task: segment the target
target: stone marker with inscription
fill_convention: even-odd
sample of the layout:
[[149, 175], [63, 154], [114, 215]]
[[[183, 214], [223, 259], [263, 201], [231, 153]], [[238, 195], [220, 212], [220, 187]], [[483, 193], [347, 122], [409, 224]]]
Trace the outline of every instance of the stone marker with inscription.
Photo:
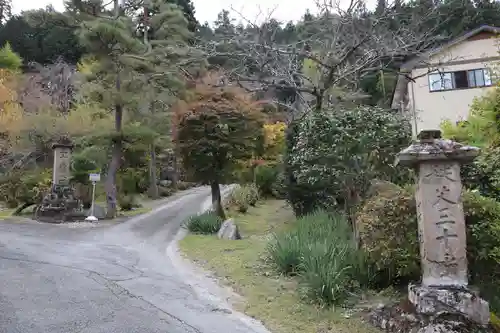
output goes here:
[[409, 285], [409, 300], [416, 308], [417, 312], [430, 315], [451, 314], [460, 314], [481, 325], [488, 325], [490, 315], [488, 303], [481, 298], [468, 288], [468, 278], [466, 244], [466, 227], [461, 197], [462, 187], [460, 175], [460, 164], [471, 162], [479, 153], [479, 148], [464, 145], [448, 140], [441, 139], [440, 131], [422, 131], [419, 136], [419, 140], [398, 154], [398, 163], [415, 168], [417, 172], [417, 181], [416, 198], [422, 272], [422, 285]]
[[52, 145], [54, 154], [53, 175], [51, 191], [45, 195], [41, 203], [35, 210], [35, 219], [44, 222], [58, 223], [80, 219], [85, 217], [79, 203], [75, 198], [74, 193], [74, 189], [70, 186], [71, 168], [71, 156], [73, 145], [69, 138], [63, 137]]
[[466, 243], [466, 227], [461, 197], [462, 187], [460, 175], [460, 165], [471, 161], [480, 153], [478, 148], [464, 145], [448, 140], [442, 140], [440, 131], [421, 131], [418, 140], [398, 154], [397, 163], [415, 169], [417, 174], [415, 198], [417, 209], [418, 234], [420, 242], [422, 277], [420, 285], [410, 284], [408, 288], [408, 298], [406, 302], [379, 306], [371, 312], [370, 319], [372, 323], [388, 332], [409, 333], [435, 333], [490, 332], [494, 331], [489, 323], [490, 316], [488, 303], [468, 287], [468, 278]]
[[53, 171], [53, 185], [69, 185], [70, 175], [70, 169], [72, 144], [55, 143], [52, 147], [54, 152]]

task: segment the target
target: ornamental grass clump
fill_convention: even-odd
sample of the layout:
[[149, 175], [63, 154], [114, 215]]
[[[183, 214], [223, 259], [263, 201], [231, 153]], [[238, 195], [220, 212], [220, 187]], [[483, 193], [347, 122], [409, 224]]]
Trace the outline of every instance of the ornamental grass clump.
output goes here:
[[310, 301], [328, 306], [342, 303], [348, 297], [366, 281], [366, 274], [363, 253], [356, 248], [351, 227], [346, 217], [340, 214], [323, 211], [316, 211], [298, 219], [293, 229], [280, 234], [275, 234], [273, 239], [269, 245], [268, 250], [271, 261], [279, 272], [286, 275], [295, 275], [299, 277], [302, 289]]
[[190, 217], [187, 222], [187, 227], [189, 231], [193, 233], [204, 234], [214, 234], [218, 232], [222, 224], [222, 220], [214, 211], [209, 211], [199, 215], [195, 215]]

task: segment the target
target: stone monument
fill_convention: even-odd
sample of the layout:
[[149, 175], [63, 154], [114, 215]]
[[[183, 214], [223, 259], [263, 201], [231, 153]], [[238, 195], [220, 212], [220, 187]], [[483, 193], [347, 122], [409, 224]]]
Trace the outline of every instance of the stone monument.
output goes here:
[[461, 164], [471, 162], [480, 152], [479, 148], [464, 145], [441, 138], [441, 132], [437, 130], [428, 130], [420, 133], [416, 142], [398, 154], [397, 163], [415, 169], [417, 175], [415, 199], [416, 203], [422, 274], [421, 285], [408, 285], [408, 298], [400, 303], [388, 306], [382, 305], [370, 313], [370, 321], [387, 332], [410, 333], [435, 333], [490, 332], [494, 331], [489, 323], [490, 315], [488, 303], [468, 286], [468, 278], [465, 219], [461, 200], [462, 186], [460, 175]]
[[[479, 148], [464, 145], [448, 140], [441, 139], [441, 131], [421, 131], [418, 137], [419, 140], [398, 154], [398, 163], [414, 168], [417, 172], [416, 201], [422, 272], [421, 285], [408, 285], [408, 299], [415, 308], [416, 313], [434, 317], [439, 316], [451, 316], [462, 317], [480, 326], [488, 326], [490, 316], [488, 303], [468, 288], [468, 277], [466, 243], [466, 230], [465, 219], [461, 200], [462, 186], [460, 175], [460, 165], [471, 162], [479, 153]], [[437, 332], [440, 325], [430, 323], [419, 332]], [[445, 331], [455, 332], [452, 325]]]
[[51, 191], [45, 195], [41, 203], [35, 211], [35, 219], [44, 222], [58, 223], [80, 219], [85, 216], [81, 210], [79, 202], [75, 199], [74, 190], [70, 184], [71, 170], [71, 156], [73, 145], [70, 139], [66, 137], [61, 137], [59, 141], [55, 142], [52, 146], [54, 154], [53, 171], [53, 175]]

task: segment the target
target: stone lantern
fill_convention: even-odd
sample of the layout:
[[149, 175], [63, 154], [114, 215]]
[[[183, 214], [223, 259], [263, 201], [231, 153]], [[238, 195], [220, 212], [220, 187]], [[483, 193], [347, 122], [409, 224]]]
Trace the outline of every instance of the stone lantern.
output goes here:
[[417, 312], [428, 315], [449, 314], [460, 314], [480, 325], [488, 325], [490, 316], [488, 303], [468, 288], [468, 277], [466, 243], [466, 228], [463, 208], [461, 200], [462, 186], [460, 171], [461, 164], [470, 163], [480, 152], [479, 148], [460, 144], [452, 141], [442, 139], [440, 131], [421, 131], [418, 137], [418, 141], [399, 153], [397, 157], [399, 164], [414, 168], [417, 173], [416, 201], [422, 272], [421, 285], [410, 285], [408, 299], [415, 307]]

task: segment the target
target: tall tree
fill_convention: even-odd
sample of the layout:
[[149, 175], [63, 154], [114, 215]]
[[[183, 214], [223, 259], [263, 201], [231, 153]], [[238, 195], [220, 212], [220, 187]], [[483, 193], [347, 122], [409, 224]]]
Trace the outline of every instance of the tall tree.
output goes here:
[[[193, 35], [189, 29], [189, 23], [178, 5], [165, 4], [161, 1], [146, 3], [144, 9], [144, 17], [148, 17], [149, 8], [156, 8], [157, 13], [149, 19], [144, 21], [145, 25], [143, 36], [144, 43], [147, 47], [147, 51], [140, 59], [150, 63], [149, 67], [142, 69], [144, 81], [144, 92], [140, 109], [142, 111], [139, 115], [144, 123], [150, 128], [157, 131], [157, 139], [164, 137], [171, 129], [168, 125], [168, 111], [173, 103], [184, 88], [184, 78], [191, 75], [195, 75], [197, 70], [203, 66], [204, 59], [200, 56], [188, 45]], [[152, 140], [151, 144], [150, 169], [150, 192], [153, 196], [157, 195], [155, 160], [156, 140]], [[176, 186], [177, 177], [175, 175], [172, 184]], [[150, 36], [150, 31], [155, 33]]]
[[221, 203], [220, 185], [225, 181], [239, 159], [247, 159], [251, 157], [258, 144], [257, 139], [259, 131], [262, 131], [262, 124], [259, 119], [259, 111], [257, 105], [245, 91], [234, 87], [222, 87], [217, 83], [222, 80], [218, 74], [195, 84], [193, 95], [187, 102], [182, 102], [177, 106], [178, 124], [178, 132], [177, 141], [184, 166], [194, 180], [210, 185], [214, 209], [221, 218], [226, 218]]
[[0, 27], [0, 44], [10, 43], [14, 51], [20, 54], [26, 64], [30, 62], [36, 62], [40, 64], [50, 64], [61, 58], [65, 61], [71, 64], [76, 64], [82, 55], [83, 51], [75, 34], [76, 30], [76, 26], [72, 23], [70, 19], [61, 13], [57, 12], [52, 8], [48, 8], [25, 12], [21, 15], [14, 16], [8, 20], [5, 24]]
[[132, 56], [144, 51], [144, 45], [134, 36], [135, 28], [133, 21], [129, 18], [123, 15], [124, 11], [120, 6], [119, 0], [114, 0], [114, 12], [112, 17], [102, 9], [98, 11], [104, 14], [94, 15], [94, 12], [86, 12], [80, 1], [74, 0], [73, 4], [78, 11], [82, 22], [80, 27], [79, 36], [82, 44], [90, 53], [96, 61], [91, 73], [87, 87], [87, 94], [103, 104], [113, 110], [115, 127], [112, 136], [112, 146], [111, 159], [107, 169], [107, 177], [105, 183], [107, 203], [107, 216], [111, 218], [115, 216], [117, 211], [117, 196], [116, 177], [121, 164], [124, 137], [123, 128], [124, 109], [126, 105], [134, 103], [134, 93], [137, 89], [136, 74], [136, 69], [147, 65]]
[[[162, 7], [166, 9], [165, 5], [176, 5], [182, 12], [184, 17], [188, 23], [188, 30], [194, 33], [198, 30], [199, 24], [194, 15], [195, 10], [191, 0], [156, 0], [152, 1], [148, 0], [126, 0], [127, 12], [131, 15], [136, 15], [138, 22], [138, 31], [142, 34], [144, 33], [144, 29], [151, 17], [158, 14], [162, 11]], [[150, 24], [148, 27], [149, 38], [154, 38], [154, 29]], [[147, 12], [143, 10], [147, 8]]]
[[195, 17], [195, 10], [194, 5], [193, 5], [191, 0], [165, 0], [168, 2], [166, 3], [174, 4], [178, 6], [182, 9], [185, 18], [187, 19], [188, 23], [188, 29], [192, 32], [196, 32], [198, 28], [199, 24]]

